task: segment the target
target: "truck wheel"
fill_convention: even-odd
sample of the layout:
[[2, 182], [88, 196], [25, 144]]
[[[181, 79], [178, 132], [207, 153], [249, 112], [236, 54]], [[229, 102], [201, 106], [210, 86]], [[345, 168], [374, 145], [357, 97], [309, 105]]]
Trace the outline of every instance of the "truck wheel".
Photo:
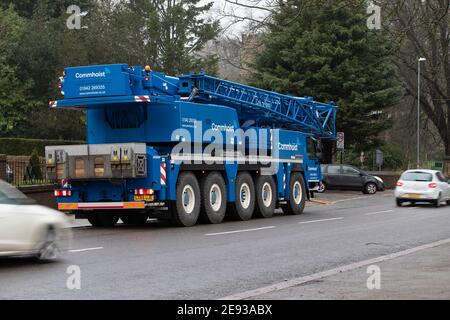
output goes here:
[[93, 216], [88, 217], [88, 221], [90, 222], [92, 226], [97, 227], [112, 227], [118, 222], [119, 218], [116, 213], [106, 212], [98, 212], [93, 214], [91, 215]]
[[289, 215], [298, 215], [303, 213], [305, 205], [306, 197], [306, 189], [304, 180], [303, 175], [299, 172], [294, 172], [291, 176], [290, 182], [289, 193], [289, 200], [287, 204], [282, 206], [283, 212]]
[[256, 180], [256, 205], [255, 216], [262, 218], [269, 218], [273, 216], [276, 204], [276, 185], [274, 180], [272, 176], [259, 175]]
[[124, 224], [129, 225], [140, 225], [145, 224], [148, 219], [148, 214], [145, 212], [129, 212], [131, 213], [126, 213], [121, 215], [120, 218]]
[[179, 177], [176, 188], [176, 201], [173, 206], [172, 215], [172, 221], [174, 225], [182, 227], [189, 227], [195, 225], [199, 217], [200, 211], [201, 196], [200, 195], [200, 188], [197, 179], [193, 173], [189, 172], [182, 172]]
[[230, 204], [230, 217], [235, 220], [239, 220], [244, 221], [250, 220], [252, 217], [255, 205], [255, 189], [253, 181], [251, 175], [247, 172], [240, 172], [236, 178], [236, 185], [235, 192], [236, 198], [235, 202]]
[[212, 172], [203, 177], [201, 182], [202, 202], [202, 207], [200, 213], [200, 218], [202, 222], [213, 224], [217, 224], [222, 222], [225, 216], [226, 210], [227, 200], [227, 196], [226, 185], [224, 180], [221, 174], [217, 172]]

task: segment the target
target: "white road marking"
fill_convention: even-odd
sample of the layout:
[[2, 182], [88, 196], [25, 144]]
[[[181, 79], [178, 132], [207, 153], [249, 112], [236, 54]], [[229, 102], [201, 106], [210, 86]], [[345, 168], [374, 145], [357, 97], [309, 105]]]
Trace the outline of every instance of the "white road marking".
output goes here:
[[210, 236], [223, 235], [230, 234], [247, 232], [263, 230], [268, 229], [272, 229], [277, 227], [273, 226], [269, 226], [267, 227], [258, 228], [250, 229], [236, 230], [234, 231], [222, 232], [205, 234], [205, 236]]
[[335, 218], [325, 219], [317, 220], [313, 220], [301, 222], [298, 223], [300, 224], [306, 224], [320, 222], [324, 222], [328, 221], [339, 220], [344, 219], [344, 217], [339, 217]]
[[103, 247], [94, 247], [92, 248], [88, 248], [80, 249], [70, 250], [68, 251], [72, 253], [83, 252], [87, 251], [100, 250], [105, 248]]
[[361, 199], [365, 199], [369, 196], [359, 196], [361, 197], [357, 197], [345, 199], [338, 200], [333, 202], [332, 204], [334, 204], [342, 202], [357, 200]]
[[390, 254], [346, 265], [325, 271], [302, 277], [295, 278], [290, 280], [278, 283], [264, 287], [235, 294], [218, 299], [221, 300], [239, 300], [246, 299], [272, 292], [277, 291], [296, 286], [323, 278], [335, 275], [344, 272], [360, 268], [365, 266], [374, 264], [404, 256], [423, 250], [450, 243], [450, 238], [416, 247]]
[[384, 213], [387, 213], [394, 212], [394, 210], [384, 210], [386, 211], [381, 211], [375, 212], [365, 213], [364, 215], [368, 216], [373, 215]]

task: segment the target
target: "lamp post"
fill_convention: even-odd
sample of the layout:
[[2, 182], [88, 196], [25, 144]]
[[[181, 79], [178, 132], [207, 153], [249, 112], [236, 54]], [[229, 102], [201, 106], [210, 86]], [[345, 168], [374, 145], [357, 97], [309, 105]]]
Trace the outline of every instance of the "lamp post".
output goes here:
[[420, 78], [421, 64], [419, 63], [426, 61], [426, 58], [419, 58], [418, 61], [418, 85], [417, 104], [417, 168], [421, 167], [420, 166]]

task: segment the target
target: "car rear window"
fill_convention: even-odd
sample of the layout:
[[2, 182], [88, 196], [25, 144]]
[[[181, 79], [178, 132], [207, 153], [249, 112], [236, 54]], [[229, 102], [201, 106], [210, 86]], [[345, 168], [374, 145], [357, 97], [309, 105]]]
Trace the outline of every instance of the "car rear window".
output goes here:
[[424, 172], [407, 172], [403, 174], [400, 179], [406, 181], [421, 181], [425, 182], [432, 181], [432, 174]]

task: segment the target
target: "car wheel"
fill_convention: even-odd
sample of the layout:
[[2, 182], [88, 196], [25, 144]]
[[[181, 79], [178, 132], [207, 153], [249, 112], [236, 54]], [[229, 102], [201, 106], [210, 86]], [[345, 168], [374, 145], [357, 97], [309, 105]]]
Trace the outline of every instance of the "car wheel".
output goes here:
[[377, 191], [377, 187], [375, 183], [370, 182], [368, 183], [364, 186], [363, 193], [366, 194], [375, 194]]
[[435, 200], [434, 203], [433, 203], [436, 208], [440, 207], [441, 201], [441, 194], [440, 196], [439, 194], [438, 199]]
[[320, 193], [324, 193], [327, 189], [326, 185], [322, 180], [319, 184], [319, 188], [317, 192]]
[[49, 262], [54, 261], [58, 259], [61, 253], [59, 245], [58, 233], [53, 227], [49, 227], [45, 232], [40, 246], [38, 250], [37, 259], [43, 262]]
[[403, 203], [403, 201], [399, 199], [396, 199], [396, 205], [399, 207], [401, 207]]
[[218, 224], [222, 222], [224, 218], [226, 213], [227, 199], [227, 194], [226, 185], [224, 180], [221, 174], [217, 172], [212, 172], [203, 177], [201, 181], [200, 187], [202, 194], [202, 207], [200, 213], [200, 220], [205, 223], [214, 224]]

